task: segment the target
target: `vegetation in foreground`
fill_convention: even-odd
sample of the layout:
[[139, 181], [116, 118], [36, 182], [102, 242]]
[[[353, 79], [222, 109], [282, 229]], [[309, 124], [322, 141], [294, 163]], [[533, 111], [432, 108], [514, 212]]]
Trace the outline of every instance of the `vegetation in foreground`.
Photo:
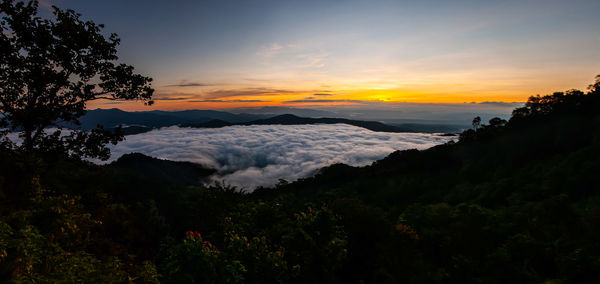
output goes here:
[[[197, 178], [211, 173], [189, 164], [167, 163], [133, 155], [109, 166], [98, 166], [69, 157], [39, 153], [34, 156], [7, 149], [2, 150], [0, 187], [0, 277], [19, 281], [48, 282], [56, 281], [246, 283], [289, 282], [370, 283], [433, 282], [593, 282], [600, 271], [600, 245], [597, 241], [600, 226], [600, 158], [600, 83], [599, 79], [586, 94], [576, 90], [540, 97], [531, 97], [525, 107], [516, 109], [509, 121], [493, 120], [487, 125], [475, 123], [474, 129], [463, 132], [458, 142], [438, 146], [424, 151], [410, 150], [396, 152], [370, 166], [357, 168], [337, 164], [327, 168], [316, 176], [291, 183], [281, 182], [276, 189], [259, 189], [247, 195], [226, 186], [203, 187]], [[172, 170], [187, 177], [156, 174]]]
[[600, 245], [597, 241], [600, 226], [600, 111], [600, 76], [586, 93], [575, 90], [530, 98], [525, 107], [516, 109], [510, 120], [492, 119], [487, 126], [474, 119], [474, 129], [463, 132], [458, 142], [445, 144], [424, 151], [410, 150], [397, 152], [363, 169], [337, 164], [322, 170], [317, 176], [292, 183], [282, 182], [274, 189], [261, 188], [247, 195], [227, 186], [202, 187], [200, 178], [212, 172], [192, 164], [162, 161], [137, 155], [127, 156], [109, 166], [99, 166], [80, 160], [84, 157], [108, 158], [107, 143], [117, 143], [123, 136], [100, 128], [89, 132], [73, 131], [69, 136], [42, 131], [58, 121], [78, 123], [88, 101], [99, 99], [136, 99], [151, 104], [150, 79], [133, 73], [133, 67], [116, 63], [116, 34], [106, 39], [100, 32], [101, 26], [80, 20], [77, 13], [55, 9], [56, 22], [36, 17], [37, 2], [1, 1], [0, 97], [1, 125], [20, 132], [24, 142], [19, 146], [4, 138], [0, 142], [0, 279], [9, 282], [102, 282], [282, 283], [523, 282], [593, 282], [600, 271]]

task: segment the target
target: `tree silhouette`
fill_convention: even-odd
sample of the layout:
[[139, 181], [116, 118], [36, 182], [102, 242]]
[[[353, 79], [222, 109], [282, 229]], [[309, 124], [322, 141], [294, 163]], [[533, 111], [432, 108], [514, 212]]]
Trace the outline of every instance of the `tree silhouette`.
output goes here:
[[472, 125], [475, 130], [477, 130], [481, 125], [481, 117], [478, 116], [476, 117], [472, 120]]
[[[88, 132], [75, 130], [62, 134], [59, 123], [70, 122], [79, 124], [78, 118], [84, 114], [87, 102], [100, 99], [113, 100], [138, 100], [147, 105], [152, 105], [151, 97], [154, 90], [149, 86], [152, 79], [135, 73], [132, 66], [124, 64], [117, 64], [116, 48], [121, 40], [114, 33], [106, 38], [102, 33], [103, 25], [81, 20], [80, 15], [71, 10], [61, 10], [53, 6], [54, 19], [45, 19], [38, 16], [38, 1], [18, 2], [11, 0], [3, 0], [0, 4], [0, 108], [1, 116], [0, 127], [18, 131], [23, 143], [17, 148], [27, 153], [53, 151], [63, 152], [76, 157], [95, 157], [107, 160], [111, 153], [105, 144], [111, 143], [115, 144], [124, 138], [119, 131], [112, 132], [99, 127]], [[52, 133], [48, 133], [48, 127], [55, 127], [59, 129]]]
[[595, 82], [592, 84], [588, 86], [589, 92], [589, 94], [594, 95], [600, 95], [600, 74], [595, 77]]
[[503, 119], [496, 117], [495, 117], [489, 120], [489, 126], [494, 128], [503, 127], [506, 125], [507, 121]]

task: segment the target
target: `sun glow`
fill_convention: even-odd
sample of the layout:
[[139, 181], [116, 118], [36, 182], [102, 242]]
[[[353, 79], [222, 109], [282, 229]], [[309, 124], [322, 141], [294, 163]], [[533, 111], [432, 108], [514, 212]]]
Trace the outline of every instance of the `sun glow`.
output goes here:
[[[326, 93], [318, 90], [306, 91], [288, 91], [280, 93], [275, 92], [263, 94], [237, 95], [233, 92], [229, 95], [221, 97], [213, 97], [203, 94], [198, 95], [193, 93], [173, 95], [159, 94], [155, 98], [155, 103], [152, 107], [145, 106], [138, 102], [128, 102], [98, 101], [88, 105], [88, 109], [117, 107], [124, 110], [137, 111], [156, 109], [165, 110], [200, 109], [219, 109], [249, 107], [278, 106], [333, 106], [356, 105], [366, 105], [374, 103], [458, 103], [492, 101], [514, 102], [523, 101], [532, 93], [518, 92], [504, 92], [503, 95], [489, 92], [484, 96], [474, 96], [466, 92], [462, 94], [395, 89], [370, 89], [346, 90], [330, 90]], [[245, 92], [241, 89], [240, 94]]]
[[231, 79], [238, 84], [221, 83], [209, 84], [163, 82], [159, 83], [154, 96], [155, 104], [149, 107], [137, 102], [96, 101], [88, 105], [88, 109], [101, 108], [120, 108], [124, 110], [137, 111], [148, 110], [219, 109], [272, 106], [300, 107], [311, 106], [349, 106], [394, 103], [464, 103], [493, 101], [498, 102], [525, 102], [530, 95], [547, 94], [553, 91], [575, 86], [585, 91], [586, 83], [572, 84], [572, 78], [553, 76], [534, 80], [530, 79], [509, 79], [494, 73], [494, 78], [480, 77], [472, 79], [461, 79], [451, 75], [440, 76], [436, 81], [426, 77], [405, 79], [395, 83], [378, 78], [353, 81], [325, 77], [321, 80], [258, 80], [253, 84], [244, 84], [243, 80]]

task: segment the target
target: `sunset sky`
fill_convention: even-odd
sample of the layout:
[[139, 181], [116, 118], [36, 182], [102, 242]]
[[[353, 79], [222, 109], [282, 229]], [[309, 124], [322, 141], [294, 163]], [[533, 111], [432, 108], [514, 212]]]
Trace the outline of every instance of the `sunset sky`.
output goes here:
[[[573, 88], [585, 89], [600, 72], [600, 0], [579, 1], [378, 1], [283, 1], [177, 1], [116, 1], [44, 0], [41, 4], [46, 11], [50, 5], [73, 9], [82, 14], [84, 18], [106, 26], [105, 31], [118, 33], [122, 40], [119, 50], [121, 60], [136, 67], [136, 71], [154, 78], [156, 104], [152, 109], [169, 109], [220, 108], [280, 105], [293, 107], [351, 105], [379, 102], [454, 103], [492, 101], [514, 102], [525, 101], [528, 96]], [[138, 103], [117, 103], [94, 104], [89, 107], [116, 107], [132, 110], [149, 109]]]

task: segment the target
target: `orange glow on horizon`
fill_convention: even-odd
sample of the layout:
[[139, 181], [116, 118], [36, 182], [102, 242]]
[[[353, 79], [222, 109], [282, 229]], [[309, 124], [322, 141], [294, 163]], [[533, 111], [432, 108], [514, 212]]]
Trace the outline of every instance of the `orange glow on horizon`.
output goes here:
[[354, 90], [334, 91], [326, 96], [314, 96], [312, 92], [305, 92], [259, 95], [222, 97], [214, 99], [193, 98], [163, 99], [168, 96], [156, 97], [153, 106], [146, 106], [138, 101], [124, 101], [120, 102], [108, 101], [98, 101], [88, 104], [88, 109], [103, 108], [117, 108], [128, 111], [169, 110], [204, 109], [220, 109], [253, 107], [276, 106], [296, 107], [317, 106], [356, 106], [380, 103], [443, 103], [458, 104], [474, 102], [478, 103], [487, 101], [508, 102], [524, 102], [532, 94], [519, 91], [503, 92], [503, 95], [492, 93], [485, 93], [479, 96], [467, 93], [461, 94], [420, 92], [416, 91], [392, 89], [365, 89], [361, 90]]
[[483, 72], [437, 73], [432, 75], [416, 74], [407, 74], [350, 76], [335, 76], [323, 75], [314, 78], [304, 74], [288, 73], [265, 75], [254, 81], [234, 76], [217, 80], [197, 80], [209, 82], [205, 84], [165, 81], [155, 83], [154, 105], [149, 107], [137, 102], [94, 101], [88, 105], [88, 109], [101, 108], [118, 108], [130, 111], [204, 109], [223, 109], [274, 106], [297, 107], [317, 107], [368, 106], [372, 108], [391, 106], [396, 103], [423, 103], [454, 104], [490, 102], [525, 102], [530, 96], [550, 94], [554, 92], [574, 89], [585, 90], [597, 73], [585, 70], [585, 75], [574, 72], [566, 74], [557, 72], [530, 74], [509, 69], [501, 69]]

